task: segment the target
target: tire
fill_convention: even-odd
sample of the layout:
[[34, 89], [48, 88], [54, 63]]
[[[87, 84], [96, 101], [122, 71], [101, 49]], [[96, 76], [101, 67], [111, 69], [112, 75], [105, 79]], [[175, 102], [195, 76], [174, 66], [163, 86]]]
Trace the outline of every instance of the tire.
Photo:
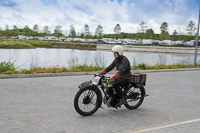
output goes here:
[[126, 103], [124, 105], [126, 108], [131, 109], [136, 109], [143, 103], [144, 97], [146, 93], [144, 88], [143, 86], [139, 88], [130, 87], [132, 88], [126, 90], [125, 93], [125, 97]]
[[91, 86], [86, 86], [80, 89], [75, 96], [74, 101], [74, 107], [77, 113], [83, 116], [89, 116], [93, 114], [98, 110], [102, 103], [102, 98], [100, 90], [95, 88], [95, 86], [93, 86], [89, 85]]

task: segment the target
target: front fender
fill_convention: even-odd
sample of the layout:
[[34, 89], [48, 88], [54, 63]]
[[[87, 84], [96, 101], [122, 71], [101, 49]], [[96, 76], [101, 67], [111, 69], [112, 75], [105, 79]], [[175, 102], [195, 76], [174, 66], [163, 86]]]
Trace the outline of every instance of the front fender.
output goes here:
[[80, 86], [82, 87], [78, 86], [80, 88], [78, 89], [83, 89], [87, 87], [91, 87], [93, 85], [89, 84], [85, 84], [85, 85]]

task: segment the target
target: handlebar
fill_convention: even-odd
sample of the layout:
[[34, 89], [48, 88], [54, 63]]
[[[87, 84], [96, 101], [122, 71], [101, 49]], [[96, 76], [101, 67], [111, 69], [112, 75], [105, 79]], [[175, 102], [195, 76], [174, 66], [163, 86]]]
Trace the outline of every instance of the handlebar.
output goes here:
[[103, 78], [108, 79], [111, 77], [104, 75], [106, 74], [101, 75], [97, 74], [94, 74], [94, 77], [98, 76], [102, 79], [105, 79]]

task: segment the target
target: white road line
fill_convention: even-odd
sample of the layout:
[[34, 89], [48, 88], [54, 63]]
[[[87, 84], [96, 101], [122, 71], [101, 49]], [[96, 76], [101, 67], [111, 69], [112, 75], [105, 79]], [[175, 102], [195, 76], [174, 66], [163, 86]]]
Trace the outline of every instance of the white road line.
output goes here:
[[129, 133], [142, 133], [155, 130], [160, 129], [171, 127], [175, 126], [180, 125], [191, 123], [198, 122], [200, 121], [200, 119], [195, 119], [191, 120], [185, 121], [169, 124], [160, 126], [151, 128], [144, 129], [132, 132]]

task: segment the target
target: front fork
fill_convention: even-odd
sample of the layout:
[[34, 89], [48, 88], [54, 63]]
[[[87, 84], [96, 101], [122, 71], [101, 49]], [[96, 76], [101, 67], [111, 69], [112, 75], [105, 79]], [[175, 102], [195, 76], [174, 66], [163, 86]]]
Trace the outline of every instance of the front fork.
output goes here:
[[93, 88], [95, 92], [97, 92], [98, 99], [99, 107], [100, 108], [101, 108], [102, 102], [102, 94], [98, 86], [94, 85], [94, 88]]

